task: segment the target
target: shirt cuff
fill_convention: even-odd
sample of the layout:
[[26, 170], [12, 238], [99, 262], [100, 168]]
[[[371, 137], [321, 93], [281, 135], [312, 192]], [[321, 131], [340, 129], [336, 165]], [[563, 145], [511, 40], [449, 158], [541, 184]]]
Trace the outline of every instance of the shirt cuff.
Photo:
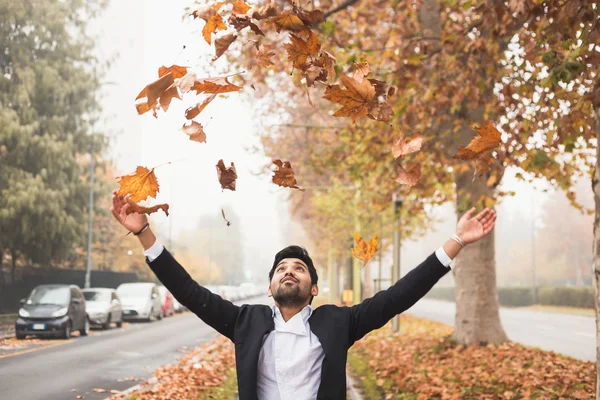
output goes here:
[[153, 245], [149, 248], [145, 250], [144, 251], [144, 257], [145, 255], [150, 263], [160, 256], [164, 249], [164, 246], [160, 243], [161, 242], [157, 239]]
[[435, 254], [438, 259], [445, 267], [449, 267], [450, 263], [453, 261], [447, 254], [443, 248], [444, 247], [441, 247], [436, 250]]

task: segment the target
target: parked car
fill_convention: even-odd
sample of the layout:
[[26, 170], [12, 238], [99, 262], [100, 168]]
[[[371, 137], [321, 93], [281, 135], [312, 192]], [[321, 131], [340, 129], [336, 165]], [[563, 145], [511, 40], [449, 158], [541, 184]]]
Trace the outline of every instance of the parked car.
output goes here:
[[22, 307], [19, 311], [19, 316], [15, 324], [15, 331], [17, 339], [24, 339], [28, 335], [51, 336], [62, 337], [68, 339], [73, 331], [79, 331], [83, 337], [89, 334], [89, 321], [87, 317], [85, 297], [77, 285], [39, 285], [33, 289], [27, 298], [21, 300]]
[[126, 283], [119, 286], [116, 291], [122, 303], [123, 320], [142, 320], [151, 321], [153, 317], [158, 319], [162, 319], [162, 306], [158, 291], [158, 287], [155, 283], [147, 282], [142, 282], [138, 283]]
[[174, 306], [174, 298], [165, 286], [161, 285], [157, 287], [161, 301], [162, 309], [163, 316], [166, 317], [174, 315], [175, 311]]
[[175, 297], [173, 297], [173, 301], [174, 311], [177, 313], [181, 313], [188, 310], [187, 309], [187, 308], [180, 303], [178, 301]]
[[91, 326], [101, 326], [104, 330], [109, 329], [112, 322], [115, 322], [117, 327], [121, 327], [123, 323], [123, 315], [121, 302], [117, 294], [115, 289], [105, 288], [91, 288], [81, 290], [86, 300], [86, 310]]

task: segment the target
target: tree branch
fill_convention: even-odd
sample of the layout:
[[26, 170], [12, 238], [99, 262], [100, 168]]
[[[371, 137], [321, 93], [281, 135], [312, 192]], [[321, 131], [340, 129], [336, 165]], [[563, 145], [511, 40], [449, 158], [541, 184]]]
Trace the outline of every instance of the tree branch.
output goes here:
[[332, 15], [347, 8], [352, 5], [358, 2], [360, 0], [347, 0], [335, 8], [329, 11], [324, 14], [324, 18], [326, 19]]

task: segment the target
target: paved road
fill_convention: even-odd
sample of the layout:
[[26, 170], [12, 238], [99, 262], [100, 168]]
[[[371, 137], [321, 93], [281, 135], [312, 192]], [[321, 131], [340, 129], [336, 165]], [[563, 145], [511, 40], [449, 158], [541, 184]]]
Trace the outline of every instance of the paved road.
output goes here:
[[[596, 359], [595, 346], [595, 319], [591, 317], [511, 308], [501, 308], [500, 312], [501, 322], [510, 340], [526, 345], [540, 348], [546, 350], [550, 350], [582, 360], [591, 361]], [[455, 322], [455, 304], [450, 302], [426, 299], [422, 299], [406, 313], [416, 316], [444, 323], [453, 326]]]
[[[117, 382], [128, 377], [149, 378], [154, 370], [162, 365], [176, 362], [176, 357], [182, 355], [180, 350], [184, 346], [190, 347], [199, 345], [216, 337], [216, 332], [190, 312], [182, 315], [148, 323], [131, 323], [127, 329], [114, 329], [85, 337], [72, 338], [68, 343], [40, 349], [29, 353], [0, 358], [0, 399], [39, 400], [56, 400], [75, 399], [76, 395], [84, 395], [86, 400], [103, 399], [107, 397], [106, 393], [92, 393], [93, 388], [124, 390], [139, 383], [135, 381]], [[252, 300], [251, 302], [266, 303], [267, 297]]]

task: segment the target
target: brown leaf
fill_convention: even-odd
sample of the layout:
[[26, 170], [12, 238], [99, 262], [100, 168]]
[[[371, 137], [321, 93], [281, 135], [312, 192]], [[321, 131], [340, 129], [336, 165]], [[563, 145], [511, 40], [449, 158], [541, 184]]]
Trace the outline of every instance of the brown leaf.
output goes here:
[[217, 94], [238, 91], [242, 88], [239, 86], [235, 85], [228, 81], [228, 77], [226, 76], [224, 77], [207, 78], [196, 80], [191, 90], [195, 90], [197, 94], [203, 93], [212, 94]]
[[377, 251], [379, 234], [380, 233], [376, 233], [372, 239], [368, 243], [362, 238], [357, 231], [354, 236], [355, 242], [355, 247], [351, 251], [352, 255], [362, 261], [364, 266], [370, 260]]
[[255, 59], [258, 64], [263, 67], [268, 67], [274, 64], [271, 59], [277, 54], [273, 51], [273, 46], [268, 44], [266, 45], [261, 45], [257, 43], [257, 47], [255, 50]]
[[276, 167], [274, 171], [274, 175], [272, 178], [273, 183], [283, 187], [287, 187], [299, 189], [301, 191], [305, 191], [301, 187], [297, 186], [297, 182], [295, 178], [295, 174], [291, 165], [290, 161], [282, 161], [279, 159], [275, 159], [277, 160], [272, 160]]
[[219, 182], [223, 190], [228, 189], [234, 191], [236, 190], [236, 183], [237, 175], [235, 167], [232, 161], [231, 166], [226, 168], [224, 163], [222, 159], [218, 161], [216, 166], [218, 177]]
[[233, 34], [227, 34], [215, 40], [215, 44], [216, 56], [211, 60], [213, 61], [217, 60], [220, 56], [224, 54], [232, 43], [236, 40], [237, 36]]
[[377, 102], [375, 98], [375, 89], [368, 80], [363, 80], [362, 82], [358, 82], [352, 78], [344, 75], [340, 79], [347, 89], [342, 89], [338, 84], [326, 88], [323, 98], [342, 105], [343, 107], [335, 112], [333, 116], [342, 117], [352, 117], [353, 124], [359, 118], [367, 115], [369, 111]]
[[310, 30], [308, 32], [308, 37], [305, 39], [299, 35], [292, 33], [290, 35], [290, 43], [283, 44], [288, 54], [288, 60], [292, 61], [294, 68], [303, 69], [308, 68], [307, 63], [308, 58], [318, 54], [320, 47], [318, 36]]
[[[137, 103], [136, 107], [140, 115], [152, 109], [156, 106], [157, 100], [169, 90], [174, 82], [173, 74], [169, 72], [155, 81], [149, 84], [140, 92], [136, 98], [136, 100], [146, 97], [146, 106], [142, 106], [141, 103]], [[168, 92], [170, 93], [166, 96], [172, 98], [172, 92]]]
[[216, 94], [213, 94], [205, 99], [203, 102], [189, 108], [185, 111], [185, 115], [186, 119], [190, 120], [194, 118], [201, 113], [204, 109], [216, 96]]
[[278, 12], [277, 8], [272, 5], [268, 4], [270, 5], [265, 5], [260, 8], [252, 13], [252, 18], [258, 20], [260, 20], [277, 16], [279, 12]]
[[354, 71], [353, 79], [359, 83], [368, 75], [372, 72], [371, 71], [369, 64], [366, 62], [362, 62], [358, 64], [355, 64], [355, 73]]
[[396, 161], [400, 160], [409, 154], [416, 152], [420, 150], [422, 145], [422, 135], [418, 133], [408, 140], [402, 133], [400, 137], [392, 146], [392, 153]]
[[131, 195], [130, 199], [134, 202], [137, 202], [145, 200], [149, 197], [155, 197], [159, 190], [159, 185], [156, 177], [154, 173], [154, 169], [150, 170], [142, 166], [138, 166], [134, 174], [120, 176], [115, 179], [120, 184], [120, 188], [118, 191], [118, 195], [122, 196]]
[[276, 27], [277, 32], [279, 33], [283, 30], [296, 31], [301, 30], [305, 28], [305, 26], [301, 19], [290, 11], [285, 11], [280, 15], [272, 18], [271, 21]]
[[161, 109], [165, 112], [167, 111], [170, 105], [171, 100], [174, 98], [180, 99], [181, 100], [177, 86], [173, 86], [168, 89], [168, 90], [164, 92], [162, 96], [160, 97], [159, 102]]
[[244, 28], [249, 27], [254, 33], [258, 35], [265, 36], [264, 34], [256, 24], [251, 21], [250, 17], [234, 15], [232, 14], [229, 18], [229, 22], [238, 32]]
[[151, 214], [158, 211], [158, 210], [162, 209], [164, 213], [168, 216], [169, 214], [168, 209], [169, 211], [169, 204], [160, 204], [149, 207], [143, 206], [138, 204], [130, 200], [129, 201], [129, 207], [127, 210], [127, 214], [135, 213], [146, 214]]
[[480, 155], [476, 160], [474, 178], [476, 177], [479, 172], [480, 176], [489, 171], [496, 160], [491, 153], [490, 151]]
[[245, 3], [242, 1], [238, 0], [233, 3], [232, 13], [237, 14], [245, 14], [252, 8]]
[[224, 23], [222, 17], [218, 13], [219, 10], [224, 3], [225, 2], [217, 2], [211, 6], [192, 12], [191, 15], [195, 18], [200, 18], [206, 21], [206, 23], [202, 31], [203, 36], [206, 42], [210, 45], [211, 43], [211, 35], [219, 30], [225, 30], [228, 28]]
[[477, 158], [483, 153], [492, 150], [501, 143], [501, 133], [495, 128], [491, 122], [487, 121], [482, 124], [483, 125], [479, 128], [473, 125], [471, 126], [480, 136], [473, 138], [469, 144], [465, 147], [460, 145], [458, 152], [454, 157], [456, 159], [469, 160]]
[[307, 11], [301, 8], [294, 4], [293, 7], [293, 11], [304, 24], [304, 25], [309, 26], [316, 25], [320, 23], [325, 21], [324, 13], [320, 10]]
[[231, 222], [226, 218], [223, 208], [222, 210], [222, 216], [223, 218], [226, 222], [227, 226], [230, 226], [231, 224]]
[[169, 67], [165, 67], [164, 65], [158, 68], [158, 76], [161, 77], [169, 73], [172, 73], [174, 79], [176, 79], [181, 78], [187, 74], [187, 68], [189, 68], [185, 66], [173, 65]]
[[405, 184], [411, 187], [417, 184], [420, 178], [421, 174], [421, 166], [418, 164], [409, 164], [408, 171], [404, 169], [401, 165], [398, 165], [397, 176], [395, 179], [396, 183]]
[[190, 140], [195, 141], [201, 143], [206, 143], [206, 135], [201, 124], [195, 121], [191, 121], [191, 125], [184, 124], [182, 127], [183, 132], [187, 134]]
[[186, 93], [190, 91], [192, 88], [194, 84], [197, 79], [197, 75], [193, 72], [188, 72], [186, 75], [181, 78], [175, 80], [174, 82], [174, 86], [177, 86], [182, 93]]

